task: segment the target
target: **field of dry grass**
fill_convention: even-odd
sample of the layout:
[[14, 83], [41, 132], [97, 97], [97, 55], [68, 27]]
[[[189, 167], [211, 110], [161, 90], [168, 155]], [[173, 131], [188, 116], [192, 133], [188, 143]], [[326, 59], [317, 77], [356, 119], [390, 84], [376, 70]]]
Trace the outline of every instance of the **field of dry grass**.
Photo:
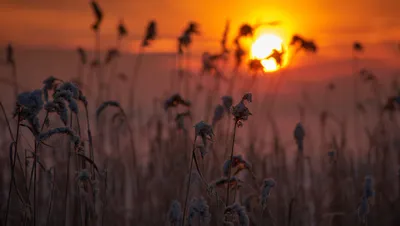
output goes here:
[[[102, 9], [94, 2], [92, 6], [96, 19], [92, 27], [96, 47], [91, 54], [83, 48], [77, 48], [78, 71], [69, 82], [56, 77], [48, 77], [36, 90], [25, 90], [18, 73], [19, 62], [12, 45], [6, 46], [4, 67], [8, 70], [1, 78], [14, 92], [7, 98], [13, 107], [1, 103], [0, 132], [0, 225], [186, 225], [239, 225], [304, 226], [400, 225], [400, 143], [398, 117], [400, 102], [400, 89], [395, 78], [389, 85], [367, 69], [360, 68], [357, 63], [365, 50], [360, 42], [352, 43], [354, 84], [349, 88], [351, 95], [343, 106], [345, 112], [331, 107], [341, 83], [326, 84], [323, 104], [316, 106], [310, 104], [313, 98], [301, 93], [303, 101], [298, 103], [298, 122], [283, 130], [285, 118], [278, 120], [274, 111], [285, 76], [285, 67], [275, 73], [279, 76], [265, 79], [260, 60], [249, 60], [241, 40], [252, 36], [257, 28], [249, 24], [229, 29], [229, 23], [222, 34], [221, 49], [201, 55], [201, 69], [193, 75], [190, 63], [190, 47], [200, 33], [200, 25], [191, 21], [177, 40], [176, 65], [170, 78], [169, 88], [163, 96], [152, 96], [151, 111], [143, 111], [143, 94], [137, 91], [145, 74], [143, 64], [146, 52], [157, 39], [157, 22], [151, 20], [146, 27], [142, 43], [129, 71], [120, 71], [121, 44], [129, 33], [121, 22], [118, 26], [117, 44], [107, 52], [100, 52]], [[310, 59], [319, 52], [318, 43], [294, 34], [289, 48], [293, 59], [301, 52]], [[270, 56], [280, 65], [284, 53], [277, 51]], [[125, 84], [128, 95], [121, 96], [119, 84]], [[236, 37], [232, 43], [226, 40], [230, 31]], [[148, 89], [154, 89], [150, 83]]]

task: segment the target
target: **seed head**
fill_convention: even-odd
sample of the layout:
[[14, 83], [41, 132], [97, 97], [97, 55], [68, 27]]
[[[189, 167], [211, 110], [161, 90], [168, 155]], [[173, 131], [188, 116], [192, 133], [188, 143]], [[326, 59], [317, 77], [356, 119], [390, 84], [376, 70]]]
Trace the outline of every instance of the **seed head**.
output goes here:
[[193, 225], [193, 221], [196, 216], [198, 216], [201, 224], [205, 224], [208, 225], [211, 219], [211, 215], [209, 211], [209, 207], [206, 201], [203, 197], [199, 197], [201, 198], [194, 198], [192, 199], [189, 207], [188, 226], [189, 226]]
[[224, 213], [224, 214], [229, 216], [236, 215], [238, 218], [238, 222], [240, 226], [249, 226], [250, 223], [249, 218], [244, 207], [239, 205], [238, 203], [235, 203], [231, 205], [226, 207]]
[[142, 46], [145, 47], [149, 46], [151, 41], [155, 40], [157, 35], [157, 26], [156, 21], [152, 20], [153, 21], [150, 21], [147, 27], [145, 36], [142, 42]]
[[263, 184], [261, 188], [261, 205], [263, 209], [267, 206], [266, 205], [268, 199], [270, 195], [271, 190], [275, 185], [276, 184], [275, 180], [271, 178], [268, 178], [263, 181]]
[[206, 146], [207, 140], [211, 140], [211, 142], [214, 135], [213, 131], [212, 126], [211, 126], [203, 121], [201, 121], [194, 126], [195, 130], [195, 135], [196, 137], [199, 136], [202, 138], [203, 144], [205, 146]]
[[216, 123], [222, 119], [224, 115], [225, 109], [222, 105], [218, 105], [215, 109], [213, 118], [212, 122], [212, 126], [215, 126]]
[[180, 225], [182, 219], [182, 215], [181, 204], [176, 200], [174, 200], [171, 205], [169, 210], [168, 217], [169, 221], [171, 225]]
[[299, 122], [296, 126], [294, 130], [294, 137], [298, 147], [298, 149], [301, 153], [302, 152], [304, 147], [303, 146], [304, 139], [305, 135], [305, 131], [301, 123]]

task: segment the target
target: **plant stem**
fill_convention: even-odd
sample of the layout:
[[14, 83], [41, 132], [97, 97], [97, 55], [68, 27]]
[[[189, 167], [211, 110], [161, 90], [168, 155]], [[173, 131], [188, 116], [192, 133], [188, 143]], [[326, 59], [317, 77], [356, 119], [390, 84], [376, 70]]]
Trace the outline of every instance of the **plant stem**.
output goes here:
[[233, 134], [232, 145], [231, 153], [230, 157], [230, 161], [228, 175], [227, 191], [226, 200], [226, 206], [229, 206], [229, 197], [230, 185], [231, 175], [233, 160], [234, 147], [235, 141], [236, 131], [238, 120], [236, 120], [234, 126]]
[[20, 127], [19, 122], [20, 124], [20, 111], [18, 110], [17, 129], [16, 140], [14, 141], [15, 143], [15, 147], [14, 156], [12, 160], [11, 171], [11, 176], [9, 188], [8, 197], [6, 214], [5, 221], [5, 225], [7, 226], [8, 221], [9, 211], [11, 199], [12, 188], [13, 182], [15, 178], [15, 166], [17, 155], [18, 146], [18, 142]]
[[189, 170], [189, 176], [186, 190], [186, 194], [184, 206], [182, 221], [181, 226], [184, 226], [185, 222], [186, 209], [188, 200], [190, 186], [192, 173], [193, 163], [194, 162], [196, 146], [197, 136], [196, 136], [194, 141], [193, 144], [192, 156], [190, 165]]
[[[64, 225], [67, 225], [67, 221], [68, 203], [68, 195], [69, 185], [70, 169], [71, 145], [69, 140], [68, 142], [68, 152], [67, 159], [68, 157], [67, 163], [67, 167], [66, 184], [65, 191], [64, 202], [65, 208], [64, 221]], [[70, 128], [72, 128], [72, 125], [73, 115], [71, 111], [70, 116]]]

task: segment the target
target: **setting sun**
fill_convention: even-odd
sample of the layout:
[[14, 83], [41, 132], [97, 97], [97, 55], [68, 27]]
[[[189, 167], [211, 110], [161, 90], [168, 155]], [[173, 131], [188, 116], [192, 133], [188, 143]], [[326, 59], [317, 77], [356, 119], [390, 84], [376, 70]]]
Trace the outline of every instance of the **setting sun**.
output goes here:
[[258, 37], [251, 47], [251, 55], [253, 59], [260, 59], [265, 71], [270, 72], [278, 70], [280, 66], [279, 65], [276, 60], [272, 57], [268, 59], [264, 59], [270, 56], [274, 53], [274, 50], [281, 52], [285, 50], [282, 50], [283, 40], [279, 37], [275, 35], [269, 34], [265, 34]]

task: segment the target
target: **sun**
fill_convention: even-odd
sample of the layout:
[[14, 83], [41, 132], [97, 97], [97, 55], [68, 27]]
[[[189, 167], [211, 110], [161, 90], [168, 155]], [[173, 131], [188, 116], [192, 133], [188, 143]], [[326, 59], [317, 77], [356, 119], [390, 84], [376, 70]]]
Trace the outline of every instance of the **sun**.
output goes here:
[[279, 66], [273, 58], [267, 59], [263, 59], [269, 56], [273, 51], [274, 49], [279, 51], [280, 53], [282, 50], [283, 40], [279, 37], [275, 35], [271, 34], [264, 34], [260, 36], [254, 42], [251, 47], [251, 57], [254, 59], [262, 59], [261, 62], [264, 67], [264, 71], [269, 72], [277, 71], [279, 68]]

